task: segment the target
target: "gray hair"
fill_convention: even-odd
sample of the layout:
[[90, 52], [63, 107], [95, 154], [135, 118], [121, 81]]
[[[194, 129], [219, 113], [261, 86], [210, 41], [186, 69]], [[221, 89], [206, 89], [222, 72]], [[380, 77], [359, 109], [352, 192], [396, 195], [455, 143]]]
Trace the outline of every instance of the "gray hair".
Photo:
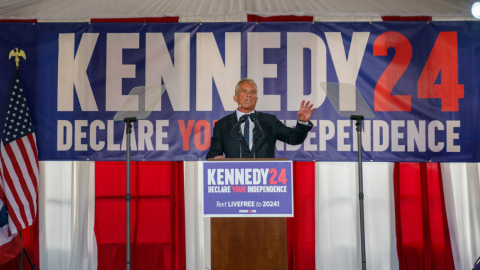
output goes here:
[[254, 85], [255, 90], [257, 90], [258, 92], [257, 86], [254, 80], [249, 78], [245, 78], [241, 79], [236, 85], [235, 88], [235, 95], [239, 95], [238, 94], [239, 85], [244, 82], [248, 82]]

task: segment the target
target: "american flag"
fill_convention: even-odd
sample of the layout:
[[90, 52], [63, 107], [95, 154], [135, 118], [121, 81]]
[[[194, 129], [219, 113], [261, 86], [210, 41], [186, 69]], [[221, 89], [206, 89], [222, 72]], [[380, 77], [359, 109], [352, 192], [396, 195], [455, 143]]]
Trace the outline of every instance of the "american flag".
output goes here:
[[5, 195], [8, 217], [8, 223], [10, 234], [15, 234], [20, 230], [33, 224], [35, 220], [37, 211], [38, 177], [39, 179], [38, 158], [35, 135], [28, 106], [27, 105], [25, 93], [17, 70], [12, 86], [10, 90], [11, 94], [9, 98], [8, 105], [5, 109], [6, 113], [6, 118], [0, 144], [0, 188], [2, 188]]

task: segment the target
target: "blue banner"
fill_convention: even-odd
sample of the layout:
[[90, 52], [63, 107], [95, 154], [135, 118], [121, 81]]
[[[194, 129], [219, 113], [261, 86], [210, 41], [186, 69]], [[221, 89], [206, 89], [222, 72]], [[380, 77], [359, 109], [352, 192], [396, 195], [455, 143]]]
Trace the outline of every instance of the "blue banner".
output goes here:
[[247, 161], [233, 162], [220, 162], [203, 162], [199, 171], [199, 179], [203, 179], [204, 212], [204, 216], [219, 217], [249, 216], [262, 217], [293, 217], [292, 161], [261, 161], [251, 162]]
[[[4, 98], [14, 72], [14, 62], [7, 60], [8, 53], [16, 47], [25, 51], [28, 60], [20, 60], [20, 70], [35, 127], [40, 160], [125, 160], [125, 123], [113, 121], [113, 117], [132, 88], [139, 86], [165, 85], [166, 91], [150, 116], [134, 124], [132, 160], [204, 160], [209, 147], [214, 123], [235, 110], [236, 104], [233, 99], [235, 85], [242, 77], [254, 78], [258, 86], [257, 110], [274, 114], [289, 127], [296, 124], [297, 112], [303, 99], [312, 101], [318, 108], [310, 118], [314, 126], [303, 145], [293, 146], [278, 142], [276, 157], [307, 161], [353, 161], [357, 159], [355, 127], [350, 120], [338, 116], [319, 85], [323, 82], [354, 83], [375, 114], [375, 118], [364, 120], [363, 146], [365, 159], [375, 161], [480, 162], [480, 127], [475, 120], [480, 119], [479, 93], [480, 79], [480, 22], [406, 22], [300, 23], [175, 23], [169, 24], [117, 23], [0, 23], [0, 51], [5, 57], [0, 63], [0, 97]], [[3, 127], [6, 119], [2, 115], [0, 123]]]

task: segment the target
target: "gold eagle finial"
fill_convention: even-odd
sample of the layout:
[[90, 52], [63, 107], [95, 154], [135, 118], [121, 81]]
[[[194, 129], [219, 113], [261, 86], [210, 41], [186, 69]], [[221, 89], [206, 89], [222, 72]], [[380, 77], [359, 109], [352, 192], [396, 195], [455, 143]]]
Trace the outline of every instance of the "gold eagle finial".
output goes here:
[[18, 57], [23, 57], [26, 61], [26, 55], [24, 51], [22, 50], [18, 50], [18, 48], [15, 48], [15, 50], [12, 49], [9, 54], [9, 59], [15, 56], [16, 68], [19, 69], [19, 64], [20, 58]]

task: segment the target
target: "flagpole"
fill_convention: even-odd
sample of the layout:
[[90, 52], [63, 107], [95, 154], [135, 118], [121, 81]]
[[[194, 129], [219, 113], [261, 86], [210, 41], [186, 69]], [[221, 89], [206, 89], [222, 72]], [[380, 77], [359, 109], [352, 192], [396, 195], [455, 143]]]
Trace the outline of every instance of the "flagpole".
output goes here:
[[127, 224], [126, 229], [126, 270], [130, 270], [130, 256], [131, 258], [130, 251], [130, 198], [131, 200], [130, 193], [130, 165], [131, 149], [130, 140], [132, 129], [132, 122], [136, 122], [138, 118], [133, 117], [129, 118], [125, 118], [124, 120], [126, 123], [126, 147], [127, 155], [126, 159], [127, 163], [127, 175], [126, 180], [127, 178], [126, 189], [126, 220]]
[[37, 269], [36, 268], [34, 264], [31, 260], [28, 254], [28, 253], [25, 248], [23, 250], [27, 258], [32, 269], [33, 270]]
[[[30, 256], [29, 256], [27, 251], [26, 248], [23, 248], [23, 252], [24, 252], [30, 265], [32, 270], [34, 270], [36, 269], [35, 264], [31, 261]], [[20, 255], [20, 259], [19, 266], [20, 270], [23, 270], [23, 254], [21, 251]], [[22, 231], [19, 231], [20, 239], [22, 239], [22, 243], [23, 241], [23, 236]]]

